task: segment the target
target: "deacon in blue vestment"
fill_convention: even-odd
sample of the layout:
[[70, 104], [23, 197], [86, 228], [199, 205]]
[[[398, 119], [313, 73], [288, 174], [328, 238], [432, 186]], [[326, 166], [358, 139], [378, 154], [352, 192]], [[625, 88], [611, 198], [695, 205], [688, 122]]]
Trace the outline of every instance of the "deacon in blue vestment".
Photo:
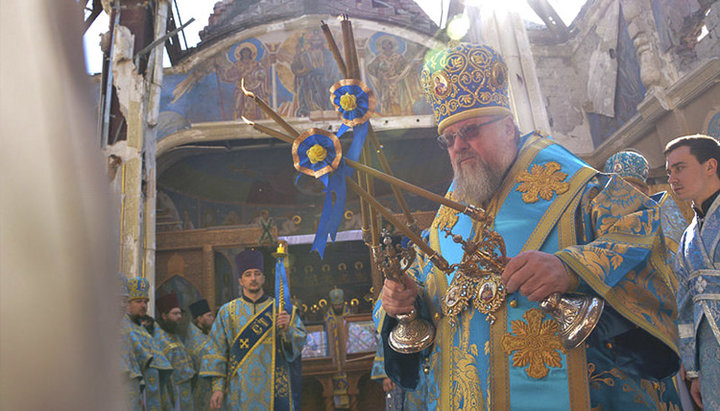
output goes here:
[[[210, 338], [209, 333], [215, 318], [215, 314], [211, 311], [207, 300], [201, 299], [189, 305], [189, 309], [193, 320], [188, 326], [184, 342], [187, 349], [191, 355], [194, 367], [198, 370], [200, 370], [202, 359], [208, 353], [210, 342]], [[196, 410], [203, 410], [210, 409], [211, 388], [210, 379], [206, 378], [197, 378], [193, 390], [194, 403]]]
[[691, 380], [691, 394], [698, 404], [709, 410], [720, 410], [720, 196], [720, 143], [712, 137], [700, 135], [679, 137], [667, 144], [665, 151], [667, 170], [671, 187], [681, 200], [691, 200], [696, 215], [682, 236], [676, 260], [676, 271], [679, 282], [677, 297], [679, 312], [678, 324], [682, 359], [687, 375]]
[[193, 365], [191, 356], [179, 336], [179, 330], [182, 313], [177, 295], [173, 293], [169, 293], [157, 298], [156, 303], [159, 315], [158, 320], [159, 327], [155, 329], [153, 338], [157, 346], [165, 355], [171, 363], [173, 370], [170, 378], [171, 382], [167, 389], [162, 391], [163, 402], [170, 405], [174, 410], [190, 411], [194, 410], [194, 402], [192, 394], [192, 382], [197, 372]]
[[[147, 411], [162, 411], [167, 409], [167, 404], [163, 405], [161, 388], [167, 386], [171, 382], [169, 377], [172, 370], [172, 366], [162, 351], [157, 349], [152, 337], [140, 323], [140, 319], [147, 314], [147, 304], [149, 300], [149, 283], [144, 277], [127, 278], [126, 287], [128, 292], [127, 313], [121, 320], [121, 331], [124, 339], [130, 346], [131, 354], [138, 365], [142, 376], [142, 393], [141, 398], [131, 397], [130, 402], [132, 409], [143, 409]], [[138, 404], [145, 406], [138, 408]]]
[[200, 376], [212, 379], [211, 407], [217, 409], [224, 406], [228, 410], [293, 410], [288, 367], [287, 363], [295, 359], [301, 352], [306, 340], [306, 331], [295, 310], [291, 314], [284, 310], [278, 313], [274, 299], [264, 294], [263, 285], [265, 281], [262, 253], [254, 250], [245, 250], [236, 258], [240, 286], [242, 290], [241, 297], [231, 301], [220, 308], [211, 331], [211, 346], [208, 353], [203, 359]]
[[[501, 276], [469, 278], [462, 271], [446, 274], [435, 267], [429, 256], [420, 253], [403, 285], [387, 280], [382, 291], [382, 329], [386, 373], [404, 388], [414, 388], [418, 382], [418, 370], [427, 359], [429, 409], [502, 410], [580, 410], [600, 407], [604, 410], [672, 409], [678, 406], [675, 389], [661, 380], [675, 373], [680, 365], [677, 351], [676, 304], [669, 286], [658, 272], [657, 264], [664, 264], [658, 232], [660, 217], [658, 204], [618, 177], [602, 174], [538, 131], [521, 137], [510, 112], [507, 68], [498, 54], [487, 46], [461, 44], [429, 56], [421, 75], [425, 91], [438, 123], [439, 143], [446, 148], [456, 176], [446, 196], [462, 202], [482, 206], [492, 218], [490, 228], [502, 236], [509, 259]], [[606, 303], [601, 319], [586, 343], [574, 349], [566, 349], [559, 338], [559, 325], [539, 308], [538, 302], [552, 293], [571, 291], [602, 298]], [[456, 239], [472, 240], [484, 235], [470, 218], [442, 205], [425, 237], [431, 247], [451, 264], [461, 262], [464, 251]], [[398, 354], [387, 345], [388, 334], [397, 322], [392, 316], [413, 310], [436, 325], [435, 345], [419, 354]], [[492, 318], [478, 311], [487, 301], [500, 302]], [[442, 307], [455, 307], [461, 300], [469, 303], [455, 315], [444, 315]]]

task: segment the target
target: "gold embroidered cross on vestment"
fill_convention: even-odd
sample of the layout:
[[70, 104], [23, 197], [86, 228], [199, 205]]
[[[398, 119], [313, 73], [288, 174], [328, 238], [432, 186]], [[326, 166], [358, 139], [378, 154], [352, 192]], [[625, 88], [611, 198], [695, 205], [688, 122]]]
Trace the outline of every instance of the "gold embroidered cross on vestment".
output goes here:
[[544, 315], [540, 309], [533, 308], [525, 312], [523, 316], [527, 322], [520, 320], [511, 321], [511, 325], [515, 335], [510, 332], [502, 337], [502, 345], [506, 354], [513, 355], [513, 367], [528, 367], [524, 370], [529, 377], [537, 379], [545, 377], [549, 371], [548, 367], [562, 367], [560, 352], [564, 353], [565, 349], [558, 335], [559, 327], [558, 323], [550, 319], [543, 321]]
[[522, 198], [525, 203], [535, 203], [541, 198], [545, 200], [551, 200], [554, 194], [563, 194], [569, 190], [569, 183], [565, 181], [567, 173], [561, 172], [561, 167], [559, 163], [552, 161], [544, 165], [536, 164], [531, 167], [530, 172], [524, 171], [518, 175], [516, 180], [519, 184], [515, 191], [523, 193]]

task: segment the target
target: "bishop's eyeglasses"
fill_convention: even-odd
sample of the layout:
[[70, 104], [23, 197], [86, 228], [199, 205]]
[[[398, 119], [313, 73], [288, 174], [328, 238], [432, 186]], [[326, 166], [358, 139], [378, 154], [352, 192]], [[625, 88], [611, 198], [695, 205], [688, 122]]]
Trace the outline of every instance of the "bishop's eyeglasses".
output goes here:
[[457, 132], [451, 133], [447, 133], [437, 136], [437, 142], [440, 148], [444, 150], [447, 150], [454, 145], [456, 138], [459, 138], [465, 142], [470, 141], [479, 136], [479, 132], [483, 127], [500, 121], [506, 118], [508, 116], [500, 116], [483, 123], [471, 124], [461, 128]]

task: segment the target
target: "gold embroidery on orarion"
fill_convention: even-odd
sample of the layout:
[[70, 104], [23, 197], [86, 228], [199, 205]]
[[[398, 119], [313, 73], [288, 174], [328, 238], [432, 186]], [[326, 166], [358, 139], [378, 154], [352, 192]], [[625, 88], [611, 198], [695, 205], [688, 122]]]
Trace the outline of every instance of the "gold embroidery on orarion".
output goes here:
[[524, 171], [518, 176], [516, 181], [520, 183], [516, 191], [523, 193], [522, 198], [525, 203], [536, 203], [540, 198], [550, 201], [555, 193], [562, 194], [568, 191], [570, 186], [568, 182], [564, 181], [567, 177], [567, 173], [561, 172], [561, 167], [559, 163], [550, 161], [544, 165], [535, 164], [531, 167], [530, 172]]
[[[459, 215], [458, 217], [459, 211], [455, 210], [444, 205], [442, 205], [438, 211], [438, 215], [435, 219], [432, 224], [432, 228], [442, 230], [446, 227], [452, 229], [458, 221]], [[448, 192], [445, 197], [449, 199], [454, 201], [453, 192]]]
[[551, 319], [543, 320], [544, 315], [540, 309], [534, 308], [527, 311], [523, 316], [527, 322], [521, 320], [511, 321], [512, 329], [516, 334], [508, 333], [502, 339], [503, 348], [507, 355], [513, 354], [513, 367], [523, 367], [528, 366], [525, 370], [528, 376], [537, 379], [545, 377], [548, 373], [548, 367], [558, 367], [562, 366], [560, 353], [565, 351], [558, 335], [559, 325]]

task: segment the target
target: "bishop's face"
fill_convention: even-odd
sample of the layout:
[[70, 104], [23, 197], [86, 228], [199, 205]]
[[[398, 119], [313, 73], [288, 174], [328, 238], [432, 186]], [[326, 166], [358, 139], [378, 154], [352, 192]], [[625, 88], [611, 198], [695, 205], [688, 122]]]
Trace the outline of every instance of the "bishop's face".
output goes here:
[[454, 172], [455, 189], [458, 198], [473, 203], [481, 203], [490, 199], [498, 189], [504, 176], [515, 159], [517, 151], [517, 143], [515, 137], [515, 127], [511, 116], [497, 117], [484, 116], [462, 120], [447, 127], [440, 138], [447, 148]]

